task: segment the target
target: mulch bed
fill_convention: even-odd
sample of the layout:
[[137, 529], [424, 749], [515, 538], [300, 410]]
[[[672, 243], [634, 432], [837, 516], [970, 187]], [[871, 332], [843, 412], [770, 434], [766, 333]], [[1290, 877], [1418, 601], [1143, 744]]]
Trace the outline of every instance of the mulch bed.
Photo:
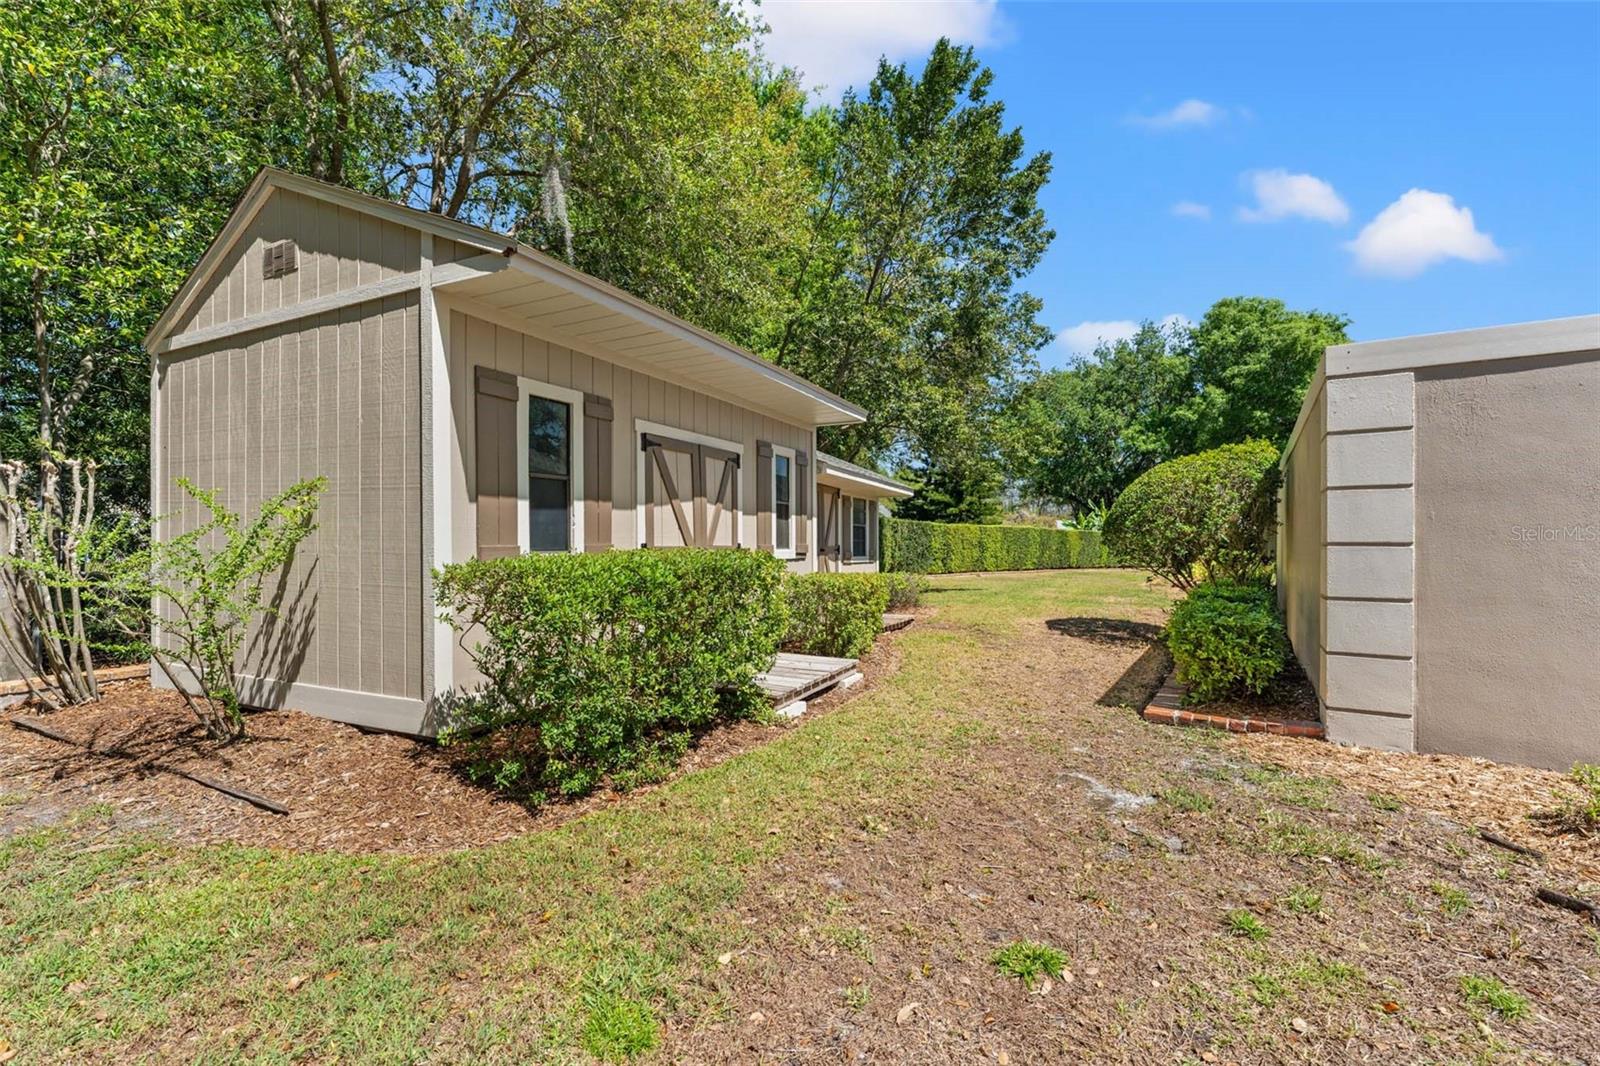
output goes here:
[[[1554, 771], [1456, 755], [1398, 753], [1323, 743], [1309, 743], [1291, 738], [1254, 734], [1239, 739], [1250, 758], [1304, 775], [1330, 777], [1374, 797], [1393, 796], [1410, 808], [1428, 811], [1463, 827], [1490, 830], [1516, 843], [1543, 852], [1546, 866], [1575, 873], [1600, 892], [1600, 838], [1561, 830], [1540, 816], [1580, 797], [1577, 788], [1567, 775]], [[1506, 851], [1508, 862], [1517, 857]]]
[[1172, 672], [1141, 713], [1144, 719], [1153, 723], [1216, 729], [1238, 733], [1265, 733], [1314, 739], [1325, 738], [1325, 730], [1319, 720], [1319, 707], [1314, 690], [1299, 663], [1292, 661], [1262, 693], [1191, 705], [1189, 689]]
[[[293, 710], [250, 713], [245, 740], [227, 746], [208, 739], [178, 694], [135, 680], [106, 684], [99, 702], [47, 713], [28, 705], [10, 707], [0, 718], [0, 836], [58, 823], [88, 803], [109, 804], [122, 828], [160, 832], [186, 844], [230, 842], [288, 850], [423, 854], [486, 846], [550, 828], [661, 786], [621, 793], [606, 787], [585, 798], [532, 810], [469, 781], [454, 764], [452, 752], [429, 741], [367, 731]], [[722, 724], [698, 739], [675, 776], [708, 767], [772, 740], [794, 725], [745, 722]], [[811, 700], [803, 722], [867, 690], [899, 661], [893, 634], [885, 636], [861, 662], [865, 682]], [[159, 764], [199, 774], [275, 800], [291, 809], [287, 816], [271, 813], [155, 767]], [[95, 751], [67, 745], [7, 724], [27, 716]]]
[[1188, 706], [1187, 709], [1200, 713], [1240, 719], [1287, 722], [1317, 722], [1321, 717], [1315, 690], [1298, 661], [1292, 657], [1284, 668], [1259, 695], [1250, 694]]

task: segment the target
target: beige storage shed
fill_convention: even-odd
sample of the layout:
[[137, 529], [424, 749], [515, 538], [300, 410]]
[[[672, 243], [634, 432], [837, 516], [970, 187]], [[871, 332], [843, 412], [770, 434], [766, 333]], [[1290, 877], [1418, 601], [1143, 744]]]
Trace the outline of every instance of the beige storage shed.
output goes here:
[[[429, 731], [434, 700], [470, 675], [452, 631], [434, 618], [432, 572], [448, 562], [531, 551], [595, 551], [618, 547], [701, 545], [771, 550], [800, 572], [818, 567], [818, 485], [846, 477], [851, 496], [875, 501], [909, 492], [881, 475], [816, 455], [817, 427], [862, 422], [867, 412], [780, 367], [501, 234], [269, 168], [255, 178], [223, 229], [145, 340], [154, 360], [151, 400], [152, 508], [164, 536], [199, 518], [175, 483], [180, 476], [220, 490], [229, 507], [246, 512], [303, 477], [329, 477], [316, 531], [281, 582], [281, 614], [250, 636], [245, 699], [254, 706], [288, 706], [353, 723], [412, 733]], [[849, 565], [876, 569], [876, 544]]]

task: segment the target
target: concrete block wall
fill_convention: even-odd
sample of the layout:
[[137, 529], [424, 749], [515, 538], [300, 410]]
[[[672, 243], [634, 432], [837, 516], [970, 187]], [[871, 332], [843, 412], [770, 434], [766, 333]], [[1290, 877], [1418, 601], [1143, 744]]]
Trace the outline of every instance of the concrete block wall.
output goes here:
[[1348, 744], [1414, 751], [1416, 694], [1414, 572], [1415, 516], [1414, 374], [1407, 372], [1328, 378], [1324, 465], [1327, 515], [1323, 643], [1325, 721], [1331, 739]]
[[[1555, 767], [1600, 759], [1600, 658], [1593, 655], [1600, 619], [1595, 573], [1600, 573], [1600, 461], [1600, 315], [1328, 347], [1286, 449], [1278, 564], [1279, 586], [1295, 650], [1317, 689], [1328, 737], [1334, 741], [1396, 750], [1457, 752]], [[1550, 532], [1530, 551], [1529, 528]], [[1320, 497], [1304, 491], [1318, 481]]]

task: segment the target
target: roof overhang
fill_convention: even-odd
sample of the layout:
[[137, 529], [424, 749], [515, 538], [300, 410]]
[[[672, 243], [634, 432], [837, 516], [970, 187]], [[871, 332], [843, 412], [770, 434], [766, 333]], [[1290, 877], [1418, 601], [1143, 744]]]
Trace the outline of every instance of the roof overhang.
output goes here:
[[[144, 340], [146, 349], [158, 354], [176, 345], [169, 335], [275, 190], [282, 189], [337, 204], [483, 250], [483, 254], [384, 282], [381, 294], [427, 285], [450, 306], [648, 375], [659, 377], [796, 424], [811, 426], [850, 424], [866, 421], [866, 410], [734, 344], [511, 238], [482, 228], [274, 168], [262, 168], [243, 193], [228, 220]], [[243, 332], [297, 316], [299, 309], [286, 307], [257, 322], [247, 319], [205, 333]], [[201, 339], [192, 332], [183, 335], [182, 342]], [[305, 314], [323, 309], [306, 304]]]
[[908, 498], [915, 494], [913, 489], [894, 479], [818, 454], [816, 479], [819, 485], [834, 487], [858, 496], [897, 498]]
[[806, 426], [850, 424], [865, 421], [866, 411], [805, 379], [616, 288], [523, 245], [503, 255], [486, 255], [438, 269], [433, 291], [451, 307], [587, 354]]

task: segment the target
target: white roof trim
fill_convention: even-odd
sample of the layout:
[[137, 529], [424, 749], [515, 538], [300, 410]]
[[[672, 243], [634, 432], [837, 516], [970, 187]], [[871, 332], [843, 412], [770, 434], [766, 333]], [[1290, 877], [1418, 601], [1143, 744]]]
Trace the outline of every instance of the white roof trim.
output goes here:
[[824, 460], [818, 460], [818, 474], [819, 480], [824, 477], [871, 488], [875, 497], [884, 496], [899, 498], [908, 498], [915, 494], [912, 489], [886, 478], [880, 480], [863, 476], [851, 471], [844, 471], [830, 465]]
[[572, 268], [530, 248], [520, 245], [511, 260], [513, 268], [579, 295], [598, 305], [649, 325], [674, 338], [694, 345], [797, 391], [844, 416], [838, 424], [866, 421], [866, 411], [799, 376], [606, 283]]
[[430, 212], [425, 212], [268, 166], [252, 180], [228, 220], [143, 341], [147, 350], [155, 351], [198, 294], [242, 232], [246, 230], [274, 189], [282, 189], [334, 203], [448, 239], [476, 245], [511, 257], [510, 265], [707, 351], [743, 369], [753, 371], [839, 413], [839, 423], [865, 422], [867, 411], [813, 383], [638, 298], [500, 234]]

